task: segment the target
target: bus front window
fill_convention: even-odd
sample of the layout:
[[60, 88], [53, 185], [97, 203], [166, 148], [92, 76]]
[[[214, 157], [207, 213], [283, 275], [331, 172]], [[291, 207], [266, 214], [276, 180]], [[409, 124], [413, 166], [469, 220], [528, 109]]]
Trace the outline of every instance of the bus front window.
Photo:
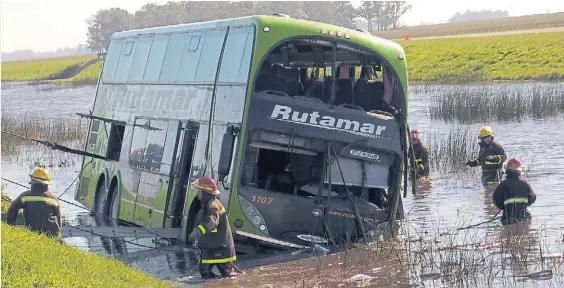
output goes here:
[[[255, 93], [268, 93], [291, 97], [304, 97], [314, 101], [348, 106], [352, 105], [365, 111], [386, 110], [391, 100], [392, 88], [388, 73], [379, 71], [385, 70], [379, 57], [357, 48], [341, 43], [335, 44], [331, 41], [306, 39], [299, 39], [285, 42], [274, 49], [264, 58], [257, 74], [254, 89]], [[336, 45], [335, 50], [335, 61], [333, 61], [333, 45]]]

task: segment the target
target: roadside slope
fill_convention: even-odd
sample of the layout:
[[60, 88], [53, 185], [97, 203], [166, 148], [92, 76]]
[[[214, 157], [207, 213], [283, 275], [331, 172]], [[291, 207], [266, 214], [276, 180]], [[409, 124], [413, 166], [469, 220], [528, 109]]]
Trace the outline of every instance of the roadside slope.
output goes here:
[[528, 34], [488, 37], [431, 39], [412, 41], [397, 41], [406, 51], [410, 80], [417, 81], [439, 81], [443, 82], [466, 81], [519, 80], [564, 80], [564, 32], [556, 33]]
[[75, 247], [60, 245], [57, 241], [30, 231], [24, 228], [14, 227], [2, 223], [1, 263], [2, 277], [2, 287], [171, 287], [167, 283], [160, 281], [138, 270], [131, 268], [116, 260], [109, 259], [82, 251]]
[[46, 80], [55, 80], [72, 78], [86, 70], [91, 66], [101, 62], [103, 59], [98, 59], [92, 56], [76, 56], [74, 57], [65, 57], [36, 60], [8, 62], [3, 62], [1, 74], [2, 81], [23, 81]]
[[403, 39], [406, 33], [409, 32], [409, 37], [414, 38], [431, 37], [453, 35], [460, 35], [477, 34], [495, 32], [520, 31], [527, 30], [536, 30], [549, 28], [564, 27], [564, 11], [559, 13], [541, 14], [492, 19], [447, 23], [426, 25], [410, 26], [394, 30], [384, 31], [373, 31], [374, 35], [390, 39]]

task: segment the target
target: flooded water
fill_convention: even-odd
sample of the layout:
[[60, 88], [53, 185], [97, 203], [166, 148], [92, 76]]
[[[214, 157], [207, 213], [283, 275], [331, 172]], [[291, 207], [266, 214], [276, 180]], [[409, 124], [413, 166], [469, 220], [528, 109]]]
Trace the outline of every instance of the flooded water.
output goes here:
[[[523, 240], [519, 243], [529, 256], [525, 266], [516, 267], [506, 248], [514, 244], [503, 243], [503, 238], [508, 232], [517, 233], [515, 229], [509, 231], [500, 227], [498, 220], [471, 229], [457, 230], [462, 227], [490, 220], [499, 212], [491, 202], [492, 191], [481, 187], [479, 168], [449, 170], [443, 167], [434, 167], [429, 185], [419, 187], [416, 195], [409, 194], [403, 199], [407, 218], [402, 225], [403, 239], [413, 243], [436, 243], [436, 248], [458, 246], [457, 259], [442, 259], [443, 255], [438, 252], [435, 256], [441, 259], [432, 265], [414, 264], [407, 273], [400, 282], [389, 281], [386, 285], [409, 284], [413, 286], [438, 287], [450, 286], [446, 278], [432, 275], [445, 275], [445, 263], [461, 262], [461, 255], [469, 251], [480, 252], [471, 259], [481, 259], [499, 271], [485, 283], [518, 287], [559, 287], [564, 283], [562, 263], [564, 240], [564, 218], [562, 214], [564, 206], [564, 116], [548, 119], [533, 119], [516, 123], [479, 123], [464, 125], [429, 120], [429, 101], [433, 91], [414, 87], [410, 96], [410, 128], [422, 130], [424, 143], [430, 133], [444, 136], [454, 129], [468, 128], [476, 133], [481, 125], [491, 125], [497, 140], [502, 143], [509, 158], [518, 156], [525, 165], [526, 179], [530, 182], [538, 197], [536, 202], [530, 209], [533, 219], [530, 225], [520, 230]], [[108, 256], [113, 256], [164, 279], [173, 279], [197, 274], [197, 253], [188, 247], [170, 246], [156, 254], [148, 255], [141, 253], [158, 244], [148, 240], [129, 239], [67, 238], [68, 242], [79, 247]], [[48, 86], [30, 86], [12, 84], [2, 88], [2, 111], [22, 111], [58, 117], [72, 117], [77, 112], [89, 113], [94, 99], [95, 87], [52, 89]], [[75, 166], [49, 168], [54, 179], [53, 189], [58, 195], [65, 193], [62, 199], [81, 206], [73, 200], [74, 184], [80, 165], [80, 158], [76, 157]], [[34, 165], [28, 160], [2, 155], [2, 177], [21, 183], [27, 183], [29, 169]], [[64, 221], [72, 225], [97, 225], [96, 219], [86, 211], [74, 205], [63, 204]], [[300, 255], [281, 255], [261, 254], [259, 259], [241, 259], [237, 265], [243, 269], [300, 257]], [[257, 273], [277, 273], [284, 275], [284, 269], [295, 270], [296, 265], [314, 266], [315, 258], [291, 264], [249, 271], [249, 279]], [[551, 269], [555, 276], [548, 280], [532, 280], [528, 277], [515, 279], [510, 276], [521, 275]], [[25, 189], [2, 180], [6, 193], [13, 199]], [[550, 267], [545, 258], [555, 259], [559, 257], [560, 265]], [[240, 286], [246, 282], [242, 281], [223, 283], [229, 286]], [[256, 280], [263, 284], [271, 283], [278, 288], [271, 280], [280, 278], [275, 277], [269, 280]], [[528, 84], [499, 84], [512, 85], [516, 89]], [[346, 277], [354, 276], [353, 269], [347, 272]], [[459, 267], [460, 271], [468, 271], [473, 269]], [[505, 281], [508, 277], [512, 279], [511, 283]]]

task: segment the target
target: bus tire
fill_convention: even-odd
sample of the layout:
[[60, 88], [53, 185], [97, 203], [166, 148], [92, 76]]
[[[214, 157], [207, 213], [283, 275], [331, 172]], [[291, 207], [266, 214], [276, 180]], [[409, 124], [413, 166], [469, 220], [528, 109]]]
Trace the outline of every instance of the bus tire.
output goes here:
[[113, 185], [112, 184], [109, 192], [109, 196], [111, 200], [107, 202], [108, 206], [108, 212], [106, 216], [110, 217], [108, 218], [109, 222], [113, 225], [111, 226], [118, 226], [119, 222], [119, 213], [121, 197], [121, 194], [117, 186], [117, 184]]
[[98, 186], [98, 188], [96, 192], [96, 196], [95, 207], [94, 211], [96, 214], [96, 216], [100, 216], [100, 217], [106, 214], [105, 208], [107, 207], [108, 198], [108, 194], [109, 192], [106, 183], [105, 179], [102, 177]]

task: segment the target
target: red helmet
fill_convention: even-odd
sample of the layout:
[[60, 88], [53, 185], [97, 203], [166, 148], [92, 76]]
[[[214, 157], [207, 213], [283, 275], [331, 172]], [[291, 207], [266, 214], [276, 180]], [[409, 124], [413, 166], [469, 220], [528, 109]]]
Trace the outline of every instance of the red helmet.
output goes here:
[[513, 158], [509, 160], [506, 165], [506, 169], [518, 171], [521, 171], [522, 169], [522, 163], [519, 159], [515, 158]]
[[411, 138], [418, 139], [420, 139], [421, 133], [419, 130], [412, 130], [411, 133]]
[[194, 181], [191, 185], [195, 188], [206, 192], [213, 195], [218, 195], [221, 193], [220, 192], [217, 187], [215, 180], [209, 177], [204, 177]]

